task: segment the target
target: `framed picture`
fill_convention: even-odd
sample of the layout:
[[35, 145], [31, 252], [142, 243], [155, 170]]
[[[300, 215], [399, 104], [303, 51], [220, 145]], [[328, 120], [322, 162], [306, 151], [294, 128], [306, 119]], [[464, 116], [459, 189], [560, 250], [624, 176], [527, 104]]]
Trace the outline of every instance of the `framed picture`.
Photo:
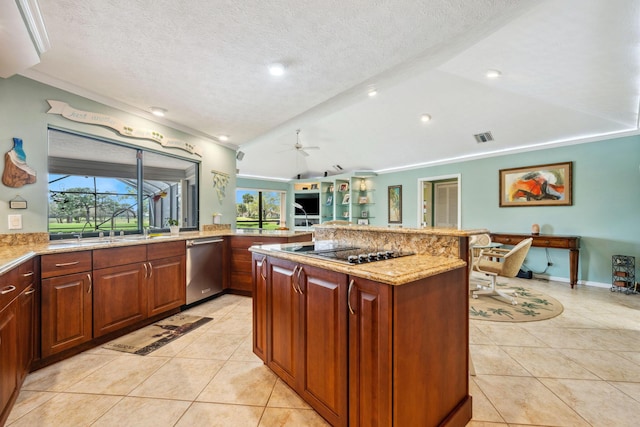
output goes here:
[[328, 193], [333, 193], [334, 189], [334, 187], [332, 183], [331, 186], [330, 184], [327, 190]]
[[316, 183], [312, 183], [311, 186], [311, 190], [317, 190], [318, 188], [318, 184]]
[[388, 222], [392, 224], [395, 223], [402, 223], [402, 185], [396, 185], [394, 186], [388, 186]]
[[348, 193], [344, 195], [342, 202], [342, 204], [349, 204], [350, 200], [350, 194]]
[[348, 183], [341, 183], [339, 187], [339, 191], [341, 192], [348, 191], [349, 185]]
[[499, 207], [532, 206], [565, 206], [572, 205], [572, 162], [561, 163], [506, 169], [499, 170]]
[[368, 219], [358, 219], [357, 222], [358, 225], [367, 225], [369, 224]]
[[358, 199], [358, 203], [361, 204], [367, 204], [368, 202], [368, 197], [364, 196], [360, 196]]
[[332, 195], [328, 195], [327, 197], [326, 204], [327, 206], [331, 205], [333, 201], [333, 197]]
[[363, 218], [367, 218], [368, 216], [368, 211], [362, 211], [361, 213], [361, 217]]

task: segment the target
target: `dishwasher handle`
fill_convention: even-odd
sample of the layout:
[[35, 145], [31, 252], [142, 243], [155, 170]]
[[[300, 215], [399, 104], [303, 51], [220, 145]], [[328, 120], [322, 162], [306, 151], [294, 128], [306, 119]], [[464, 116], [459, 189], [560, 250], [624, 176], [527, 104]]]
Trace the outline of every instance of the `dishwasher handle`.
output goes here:
[[191, 247], [201, 245], [215, 243], [219, 243], [225, 241], [222, 239], [199, 239], [197, 240], [188, 240], [186, 241], [186, 245], [187, 247]]

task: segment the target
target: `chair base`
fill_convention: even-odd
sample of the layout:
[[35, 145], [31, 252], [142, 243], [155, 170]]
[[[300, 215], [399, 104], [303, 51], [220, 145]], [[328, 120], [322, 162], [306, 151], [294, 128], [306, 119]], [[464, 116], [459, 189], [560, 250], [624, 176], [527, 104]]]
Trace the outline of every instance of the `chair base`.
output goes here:
[[472, 296], [475, 300], [480, 296], [500, 296], [508, 300], [513, 305], [517, 305], [516, 296], [517, 298], [517, 293], [514, 291], [510, 294], [504, 291], [498, 290], [493, 287], [481, 290], [473, 291]]

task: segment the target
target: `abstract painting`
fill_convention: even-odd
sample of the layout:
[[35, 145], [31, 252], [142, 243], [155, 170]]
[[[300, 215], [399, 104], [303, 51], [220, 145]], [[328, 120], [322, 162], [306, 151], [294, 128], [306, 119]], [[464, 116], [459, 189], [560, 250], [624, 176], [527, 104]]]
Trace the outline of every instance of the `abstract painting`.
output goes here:
[[499, 177], [500, 189], [499, 202], [500, 207], [535, 206], [563, 206], [572, 205], [572, 162], [561, 163], [515, 168], [499, 170]]

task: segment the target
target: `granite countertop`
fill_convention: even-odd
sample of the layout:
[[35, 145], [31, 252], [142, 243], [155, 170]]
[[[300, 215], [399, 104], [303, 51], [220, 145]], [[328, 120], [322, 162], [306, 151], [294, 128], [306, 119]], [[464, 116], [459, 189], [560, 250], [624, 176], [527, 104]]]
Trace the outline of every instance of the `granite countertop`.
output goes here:
[[466, 262], [457, 258], [419, 254], [366, 264], [350, 265], [345, 263], [308, 256], [302, 254], [282, 251], [282, 247], [302, 245], [306, 243], [291, 243], [287, 244], [277, 244], [253, 246], [248, 249], [253, 252], [301, 263], [355, 276], [391, 285], [402, 285], [461, 267], [466, 266]]
[[162, 234], [145, 239], [139, 235], [116, 236], [112, 242], [106, 237], [101, 242], [98, 238], [88, 237], [78, 241], [74, 239], [60, 240], [54, 240], [43, 243], [31, 243], [6, 245], [0, 246], [0, 275], [34, 256], [65, 252], [71, 252], [136, 245], [175, 241], [181, 241], [193, 239], [212, 237], [237, 236], [264, 235], [288, 237], [307, 234], [311, 237], [311, 232], [300, 232], [285, 230], [234, 230], [226, 228], [212, 231], [191, 231], [181, 232], [177, 235]]

